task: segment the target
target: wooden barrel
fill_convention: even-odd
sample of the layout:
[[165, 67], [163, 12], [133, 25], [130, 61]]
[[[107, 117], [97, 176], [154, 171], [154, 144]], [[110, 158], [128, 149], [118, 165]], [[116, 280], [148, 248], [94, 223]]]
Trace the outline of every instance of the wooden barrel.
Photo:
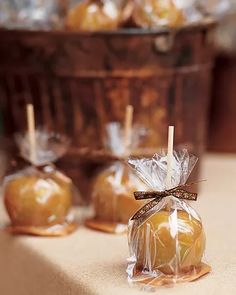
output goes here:
[[210, 118], [210, 125], [208, 147], [210, 151], [217, 152], [236, 153], [236, 137], [234, 136], [236, 129], [236, 118], [235, 114], [236, 106], [235, 94], [236, 88], [235, 80], [236, 70], [236, 55], [224, 52], [222, 52], [217, 56], [216, 61], [213, 78], [212, 98]]
[[160, 31], [130, 30], [122, 30], [115, 32], [75, 33], [62, 32], [0, 31], [0, 97], [5, 135], [9, 137], [15, 132], [25, 129], [25, 104], [31, 102], [35, 105], [37, 124], [45, 126], [56, 131], [65, 133], [72, 138], [72, 146], [67, 159], [61, 162], [62, 167], [66, 168], [75, 180], [79, 176], [86, 180], [91, 173], [79, 170], [78, 166], [80, 162], [79, 151], [80, 147], [89, 147], [95, 149], [103, 147], [104, 132], [106, 123], [112, 121], [123, 121], [127, 104], [132, 104], [135, 110], [134, 121], [150, 129], [143, 146], [159, 148], [166, 145], [167, 137], [167, 127], [170, 123], [176, 126], [176, 144], [188, 144], [194, 153], [200, 156], [204, 150], [206, 142], [207, 116], [211, 85], [211, 77], [213, 62], [213, 51], [209, 41], [209, 36], [215, 25], [209, 24], [186, 28], [173, 32], [165, 30]]

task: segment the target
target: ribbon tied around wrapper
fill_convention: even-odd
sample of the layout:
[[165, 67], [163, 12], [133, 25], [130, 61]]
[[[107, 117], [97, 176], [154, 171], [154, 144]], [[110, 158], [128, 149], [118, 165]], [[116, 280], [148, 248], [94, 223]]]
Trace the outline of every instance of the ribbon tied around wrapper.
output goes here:
[[199, 182], [199, 181], [187, 184], [186, 182], [191, 172], [197, 161], [197, 157], [188, 153], [187, 149], [183, 149], [181, 150], [173, 151], [172, 166], [172, 173], [171, 182], [168, 188], [166, 183], [167, 171], [167, 150], [162, 150], [151, 158], [130, 158], [128, 161], [129, 166], [133, 169], [140, 178], [151, 189], [148, 191], [137, 191], [133, 193], [136, 200], [153, 199], [138, 210], [130, 219], [133, 220], [143, 219], [148, 211], [154, 208], [163, 199], [167, 197], [174, 197], [178, 199], [193, 201], [197, 201], [197, 193], [193, 193], [186, 190], [186, 188]]
[[178, 186], [174, 188], [158, 192], [159, 191], [151, 191], [147, 192], [143, 191], [138, 191], [134, 192], [134, 196], [136, 200], [154, 199], [146, 204], [134, 214], [131, 218], [131, 220], [137, 220], [142, 217], [150, 210], [156, 206], [163, 198], [170, 196], [177, 197], [175, 198], [191, 201], [196, 201], [197, 199], [197, 193], [192, 193], [182, 188], [184, 187], [192, 185], [197, 183], [196, 181], [195, 183], [187, 184]]

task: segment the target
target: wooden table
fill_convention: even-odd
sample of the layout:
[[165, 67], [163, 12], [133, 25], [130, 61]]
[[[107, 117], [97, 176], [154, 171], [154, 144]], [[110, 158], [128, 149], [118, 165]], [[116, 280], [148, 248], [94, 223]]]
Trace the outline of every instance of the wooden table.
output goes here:
[[[99, 294], [103, 295], [140, 294], [146, 293], [130, 287], [127, 282], [126, 273], [126, 259], [128, 251], [126, 236], [115, 236], [92, 231], [81, 226], [78, 231], [70, 236], [63, 238], [16, 237], [0, 232], [0, 295], [86, 295]], [[202, 178], [207, 178], [208, 182], [202, 184], [202, 188], [198, 202], [193, 204], [202, 217], [207, 235], [207, 245], [206, 260], [213, 268], [212, 273], [201, 279], [192, 283], [178, 285], [174, 288], [161, 288], [158, 294], [179, 295], [197, 295], [201, 294], [214, 295], [224, 294], [231, 295], [236, 295], [236, 160], [236, 156], [207, 155], [204, 160]], [[6, 219], [1, 209], [0, 215], [2, 225]]]

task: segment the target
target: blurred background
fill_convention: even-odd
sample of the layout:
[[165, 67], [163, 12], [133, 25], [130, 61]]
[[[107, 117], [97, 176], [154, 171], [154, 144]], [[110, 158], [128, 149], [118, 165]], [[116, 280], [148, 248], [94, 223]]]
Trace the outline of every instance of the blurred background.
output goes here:
[[[126, 107], [129, 103], [134, 106], [134, 121], [148, 129], [147, 137], [142, 144], [142, 148], [158, 149], [166, 145], [167, 137], [167, 126], [173, 124], [176, 128], [176, 145], [185, 145], [194, 153], [201, 157], [205, 151], [225, 153], [236, 153], [236, 104], [234, 96], [236, 88], [235, 78], [236, 72], [236, 4], [234, 0], [183, 1], [130, 0], [77, 1], [57, 0], [0, 0], [0, 125], [2, 168], [14, 157], [17, 151], [14, 140], [14, 133], [26, 130], [26, 103], [34, 103], [37, 126], [65, 134], [71, 138], [71, 145], [67, 154], [58, 164], [80, 187], [81, 191], [86, 191], [89, 181], [99, 166], [103, 166], [110, 160], [105, 157], [104, 141], [106, 124], [113, 121], [123, 122]], [[103, 156], [92, 156], [92, 151], [104, 151]]]

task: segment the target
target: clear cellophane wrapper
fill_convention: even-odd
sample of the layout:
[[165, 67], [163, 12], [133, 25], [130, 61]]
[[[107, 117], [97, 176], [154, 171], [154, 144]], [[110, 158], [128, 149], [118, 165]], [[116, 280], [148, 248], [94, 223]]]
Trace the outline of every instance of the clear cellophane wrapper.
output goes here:
[[77, 193], [72, 183], [72, 180], [57, 169], [53, 162], [62, 156], [67, 150], [69, 143], [68, 137], [57, 134], [51, 133], [41, 130], [36, 130], [36, 143], [35, 158], [31, 160], [28, 134], [18, 134], [16, 138], [20, 150], [21, 156], [24, 160], [23, 167], [19, 170], [15, 169], [13, 173], [5, 177], [3, 181], [3, 196], [6, 209], [10, 218], [11, 224], [5, 228], [7, 231], [17, 234], [29, 234], [43, 236], [61, 236], [66, 235], [72, 232], [78, 227], [72, 212], [72, 198], [74, 193]]
[[62, 7], [62, 0], [1, 0], [0, 7], [0, 25], [8, 28], [25, 29], [55, 29], [62, 28], [63, 24], [63, 15], [61, 15]]
[[91, 228], [110, 233], [123, 233], [127, 231], [127, 224], [129, 219], [134, 213], [137, 210], [142, 206], [142, 202], [136, 201], [133, 197], [133, 192], [137, 190], [142, 190], [146, 188], [146, 186], [125, 163], [125, 160], [139, 144], [141, 138], [145, 135], [145, 130], [139, 126], [134, 126], [132, 130], [132, 136], [131, 145], [128, 150], [125, 146], [124, 137], [124, 132], [119, 123], [111, 123], [107, 125], [107, 136], [106, 145], [107, 149], [113, 153], [118, 158], [112, 164], [98, 174], [93, 182], [92, 197], [92, 205], [94, 209], [94, 213], [95, 217], [93, 219], [87, 220], [86, 224]]
[[[172, 196], [166, 196], [159, 201], [154, 207], [144, 213], [137, 219], [130, 220], [128, 228], [128, 235], [130, 255], [128, 259], [128, 265], [127, 270], [129, 282], [147, 290], [152, 290], [161, 285], [169, 285], [181, 282], [192, 281], [197, 279], [210, 271], [210, 267], [202, 261], [205, 248], [205, 235], [201, 219], [194, 209], [185, 201]], [[185, 184], [197, 160], [196, 157], [188, 154], [187, 150], [183, 150], [178, 152], [174, 152], [172, 170], [171, 187], [167, 187], [165, 181], [167, 173], [167, 157], [165, 153], [159, 154], [155, 154], [153, 158], [139, 159], [130, 159], [129, 164], [149, 187], [149, 191], [155, 191], [162, 192], [168, 189], [174, 188]]]
[[217, 50], [225, 52], [229, 54], [234, 54], [234, 53], [236, 49], [236, 33], [235, 29], [236, 21], [236, 1], [234, 0], [216, 0], [211, 2], [213, 4], [208, 7], [209, 14], [213, 12], [216, 16], [219, 24], [218, 25], [215, 31], [214, 38], [215, 46], [219, 49]]
[[6, 27], [10, 28], [12, 26], [16, 19], [17, 14], [16, 11], [15, 7], [14, 2], [13, 0], [1, 0], [0, 3], [0, 26], [2, 27]]

